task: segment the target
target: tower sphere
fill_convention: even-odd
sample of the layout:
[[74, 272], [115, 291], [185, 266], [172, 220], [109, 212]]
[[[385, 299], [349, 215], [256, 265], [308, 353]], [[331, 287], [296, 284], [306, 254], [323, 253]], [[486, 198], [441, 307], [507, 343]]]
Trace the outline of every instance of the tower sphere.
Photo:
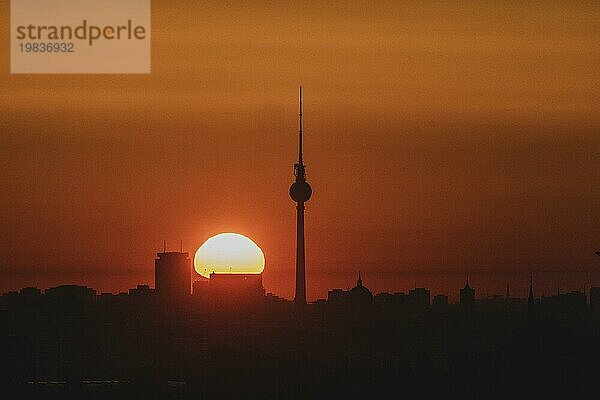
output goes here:
[[310, 185], [305, 181], [295, 181], [290, 188], [290, 195], [292, 199], [296, 202], [300, 203], [301, 202], [305, 202], [309, 200], [312, 194], [312, 189]]

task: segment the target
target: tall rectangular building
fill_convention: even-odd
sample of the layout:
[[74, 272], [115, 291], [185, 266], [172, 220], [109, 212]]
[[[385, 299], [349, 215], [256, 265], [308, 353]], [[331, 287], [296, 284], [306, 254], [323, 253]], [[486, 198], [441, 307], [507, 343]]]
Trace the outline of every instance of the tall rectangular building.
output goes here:
[[600, 287], [591, 287], [589, 291], [589, 298], [590, 306], [594, 311], [599, 312], [600, 312]]
[[155, 286], [157, 296], [169, 300], [176, 300], [187, 299], [191, 293], [191, 279], [192, 265], [188, 252], [164, 252], [157, 254], [155, 261]]

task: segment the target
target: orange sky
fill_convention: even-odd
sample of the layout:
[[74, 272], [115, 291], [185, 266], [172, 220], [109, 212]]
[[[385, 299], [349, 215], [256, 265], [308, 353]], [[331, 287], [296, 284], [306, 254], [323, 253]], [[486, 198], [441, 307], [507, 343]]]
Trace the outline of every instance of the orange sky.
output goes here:
[[[597, 4], [545, 2], [541, 5], [507, 5], [482, 1], [453, 4], [378, 2], [308, 6], [260, 4], [240, 6], [205, 2], [153, 0], [152, 33], [152, 75], [9, 75], [9, 46], [0, 46], [0, 167], [0, 291], [31, 284], [42, 287], [74, 281], [105, 291], [121, 291], [140, 282], [153, 283], [153, 256], [165, 239], [176, 249], [181, 238], [191, 254], [210, 235], [231, 230], [249, 236], [264, 250], [266, 290], [291, 298], [293, 290], [295, 208], [288, 195], [296, 155], [297, 85], [305, 86], [305, 162], [314, 193], [306, 212], [308, 297], [325, 296], [327, 288], [353, 285], [355, 270], [362, 269], [365, 283], [374, 290], [406, 290], [416, 284], [454, 293], [461, 278], [444, 279], [450, 274], [479, 273], [482, 293], [502, 292], [507, 279], [524, 288], [527, 271], [554, 270], [562, 277], [546, 282], [546, 290], [570, 277], [570, 288], [582, 287], [585, 278], [600, 286], [599, 259], [592, 253], [600, 244], [600, 8]], [[9, 2], [0, 4], [1, 37], [9, 39]]]

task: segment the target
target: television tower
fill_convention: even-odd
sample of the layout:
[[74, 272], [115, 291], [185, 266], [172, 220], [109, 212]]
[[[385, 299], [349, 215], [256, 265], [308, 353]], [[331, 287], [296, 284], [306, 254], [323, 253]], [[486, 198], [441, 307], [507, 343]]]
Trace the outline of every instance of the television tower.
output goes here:
[[305, 166], [303, 162], [302, 139], [303, 132], [302, 117], [302, 87], [300, 87], [299, 96], [299, 116], [298, 147], [298, 162], [294, 164], [294, 172], [295, 180], [290, 189], [290, 196], [297, 204], [297, 227], [296, 260], [296, 271], [295, 294], [294, 301], [296, 305], [302, 305], [306, 304], [306, 289], [305, 266], [304, 218], [304, 203], [309, 200], [312, 194], [311, 186], [306, 182], [305, 171]]

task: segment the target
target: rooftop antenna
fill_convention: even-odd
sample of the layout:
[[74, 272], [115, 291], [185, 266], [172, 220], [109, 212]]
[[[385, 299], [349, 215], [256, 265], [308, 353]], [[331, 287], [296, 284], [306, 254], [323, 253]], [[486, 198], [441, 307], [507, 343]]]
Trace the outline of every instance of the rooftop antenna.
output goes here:
[[591, 286], [590, 278], [589, 275], [589, 271], [586, 271], [586, 280], [584, 284], [584, 296], [586, 293], [586, 289], [587, 287], [588, 291]]
[[533, 288], [533, 275], [534, 274], [530, 273], [529, 278], [529, 293], [528, 298], [530, 299], [534, 299]]
[[163, 252], [166, 253], [166, 240], [163, 240]]
[[180, 252], [183, 253], [183, 242], [181, 238], [180, 243]]

